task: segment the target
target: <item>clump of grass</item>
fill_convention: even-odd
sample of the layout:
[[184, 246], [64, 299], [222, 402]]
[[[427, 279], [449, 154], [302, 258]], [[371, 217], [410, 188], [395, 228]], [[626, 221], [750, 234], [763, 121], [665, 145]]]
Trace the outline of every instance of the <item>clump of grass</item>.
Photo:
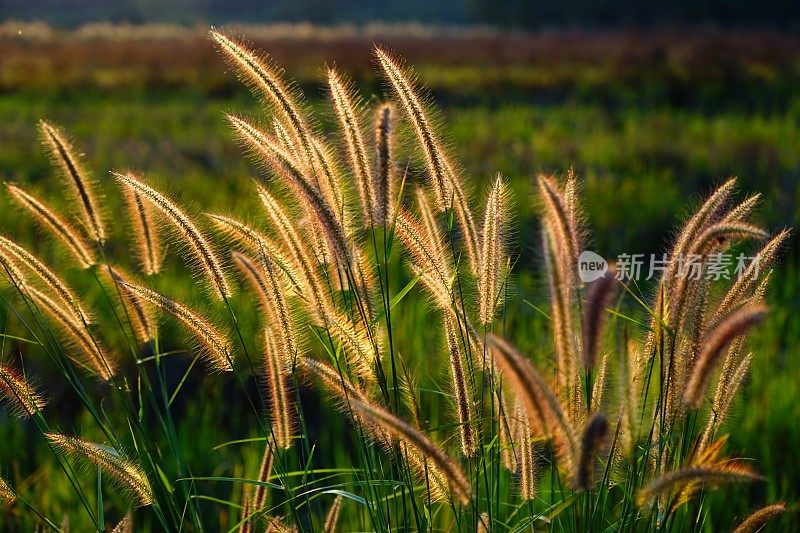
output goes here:
[[[582, 214], [578, 176], [540, 175], [534, 180], [541, 210], [541, 246], [549, 304], [548, 320], [531, 358], [511, 342], [521, 324], [505, 319], [514, 308], [508, 290], [518, 253], [512, 246], [512, 200], [503, 177], [492, 180], [481, 218], [467, 187], [470, 182], [450, 154], [411, 69], [378, 46], [374, 57], [396, 101], [378, 100], [372, 136], [362, 124], [367, 108], [342, 75], [328, 68], [327, 81], [342, 149], [318, 128], [301, 95], [275, 64], [234, 36], [212, 30], [211, 37], [233, 69], [263, 99], [269, 126], [227, 114], [230, 127], [262, 171], [253, 188], [268, 223], [242, 222], [238, 215], [208, 215], [223, 238], [216, 242], [203, 233], [182, 203], [170, 199], [131, 173], [114, 173], [129, 209], [128, 235], [142, 270], [164, 293], [142, 286], [108, 253], [114, 244], [89, 181], [66, 138], [46, 122], [41, 127], [48, 146], [81, 202], [79, 230], [16, 185], [7, 186], [12, 197], [65, 244], [78, 265], [99, 284], [107, 311], [90, 320], [89, 307], [63, 279], [62, 265], [49, 266], [10, 239], [0, 236], [0, 262], [26, 307], [13, 308], [34, 346], [53, 357], [69, 386], [110, 444], [106, 446], [52, 431], [41, 398], [21, 375], [0, 367], [0, 393], [34, 424], [50, 446], [94, 528], [104, 528], [103, 475], [130, 491], [163, 530], [200, 530], [223, 525], [239, 532], [355, 529], [478, 530], [538, 528], [545, 518], [555, 530], [663, 530], [705, 523], [710, 489], [730, 483], [762, 479], [746, 462], [725, 457], [725, 438], [716, 435], [756, 355], [746, 350], [746, 333], [768, 315], [764, 300], [770, 266], [789, 233], [783, 230], [760, 247], [761, 266], [726, 284], [681, 275], [680, 254], [698, 256], [701, 275], [714, 255], [769, 235], [748, 221], [759, 196], [734, 204], [735, 180], [724, 181], [683, 225], [650, 305], [635, 297], [650, 327], [638, 333], [629, 324], [641, 324], [613, 265], [605, 276], [587, 285], [578, 277], [577, 260], [589, 236]], [[222, 435], [215, 452], [257, 441], [265, 447], [256, 478], [236, 477], [242, 462], [228, 454], [215, 472], [196, 472], [183, 453], [184, 446], [203, 446], [177, 433], [175, 400], [202, 388], [186, 387], [194, 361], [178, 379], [164, 361], [167, 356], [152, 309], [170, 314], [201, 343], [199, 354], [216, 373], [201, 373], [208, 387], [221, 386], [213, 408], [226, 417], [239, 403], [251, 408], [254, 438]], [[174, 299], [158, 280], [164, 267], [159, 224], [169, 227], [214, 296], [197, 292], [218, 313], [202, 313]], [[397, 178], [396, 123], [408, 121], [421, 156], [409, 175], [425, 174], [427, 181], [413, 185]], [[410, 295], [420, 290], [428, 298], [422, 340], [438, 334], [443, 342], [421, 346], [398, 329], [396, 319], [421, 301]], [[98, 469], [97, 506], [91, 505], [82, 481], [62, 455], [81, 458]], [[739, 528], [754, 530], [785, 509], [780, 503], [754, 513]], [[221, 257], [231, 257], [248, 285], [235, 296]], [[105, 381], [88, 390], [72, 364], [86, 367]], [[348, 427], [331, 418], [308, 390], [309, 385], [349, 423]], [[123, 437], [132, 440], [141, 465], [122, 456]], [[127, 423], [117, 428], [106, 414], [109, 403]], [[237, 314], [252, 302], [258, 320], [240, 320]], [[0, 483], [0, 499], [11, 501], [18, 495]], [[108, 328], [110, 347], [105, 349], [95, 336]], [[24, 502], [43, 523], [52, 524], [27, 498]], [[58, 358], [61, 337], [66, 341], [69, 359]], [[336, 497], [326, 511], [320, 503], [328, 494]], [[98, 389], [106, 392], [99, 406], [93, 396]], [[225, 484], [243, 485], [241, 491], [219, 488]], [[222, 516], [218, 504], [237, 510]], [[430, 363], [416, 370], [413, 361]]]

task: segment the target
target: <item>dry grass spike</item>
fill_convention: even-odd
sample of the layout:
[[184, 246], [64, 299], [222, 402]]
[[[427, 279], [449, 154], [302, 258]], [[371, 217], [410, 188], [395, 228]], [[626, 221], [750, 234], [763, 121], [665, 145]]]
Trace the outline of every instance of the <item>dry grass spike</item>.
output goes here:
[[34, 415], [42, 410], [47, 405], [47, 400], [36, 391], [36, 387], [28, 380], [18, 370], [7, 364], [0, 364], [0, 402], [4, 403], [14, 415], [22, 418], [26, 418]]
[[200, 265], [203, 275], [211, 286], [221, 299], [226, 299], [232, 294], [221, 263], [209, 242], [186, 214], [171, 201], [151, 187], [147, 185], [132, 174], [114, 174], [117, 180], [123, 188], [139, 194], [143, 198], [163, 214], [166, 219], [173, 225], [180, 237], [180, 242], [186, 243]]
[[151, 276], [160, 272], [162, 261], [162, 254], [160, 240], [155, 223], [154, 216], [151, 204], [143, 199], [141, 193], [132, 189], [125, 189], [124, 194], [133, 228], [133, 233], [142, 273], [147, 276]]
[[43, 203], [14, 184], [6, 183], [8, 192], [17, 203], [32, 214], [37, 221], [50, 231], [65, 244], [70, 252], [77, 261], [80, 268], [85, 269], [94, 265], [96, 261], [87, 244], [74, 228], [66, 222], [53, 210]]
[[214, 327], [212, 323], [184, 305], [170, 298], [150, 289], [127, 282], [120, 283], [136, 297], [152, 304], [173, 316], [199, 340], [204, 348], [203, 352], [212, 368], [221, 371], [232, 371], [232, 348], [226, 336]]
[[84, 460], [101, 469], [107, 475], [116, 481], [119, 486], [131, 492], [140, 506], [147, 506], [153, 503], [153, 493], [148, 479], [144, 471], [136, 464], [111, 447], [90, 442], [79, 438], [67, 436], [55, 433], [48, 433], [44, 435], [52, 446], [64, 454]]
[[101, 243], [105, 242], [106, 236], [101, 212], [92, 189], [93, 184], [87, 173], [82, 167], [74, 149], [65, 135], [52, 123], [43, 120], [38, 124], [44, 144], [48, 149], [55, 163], [60, 167], [65, 179], [73, 190], [80, 206], [84, 225], [92, 240]]

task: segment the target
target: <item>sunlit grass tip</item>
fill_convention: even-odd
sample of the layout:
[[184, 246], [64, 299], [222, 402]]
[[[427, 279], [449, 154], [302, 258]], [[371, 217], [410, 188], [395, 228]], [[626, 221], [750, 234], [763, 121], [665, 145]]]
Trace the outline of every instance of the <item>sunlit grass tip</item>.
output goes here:
[[92, 240], [102, 243], [106, 240], [106, 235], [100, 205], [96, 200], [92, 181], [80, 162], [77, 154], [66, 135], [52, 123], [42, 120], [39, 124], [39, 128], [44, 144], [48, 149], [53, 160], [61, 170], [65, 180], [73, 191], [80, 209], [85, 227]]

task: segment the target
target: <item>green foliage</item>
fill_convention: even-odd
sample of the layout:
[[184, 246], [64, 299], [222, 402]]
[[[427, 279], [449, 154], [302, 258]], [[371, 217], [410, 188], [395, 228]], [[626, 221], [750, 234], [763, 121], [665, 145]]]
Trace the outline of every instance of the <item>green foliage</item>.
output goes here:
[[[633, 104], [612, 110], [592, 102], [537, 105], [521, 101], [498, 104], [455, 105], [444, 108], [454, 148], [482, 192], [497, 170], [509, 178], [518, 231], [514, 241], [521, 253], [513, 286], [514, 300], [505, 311], [504, 326], [523, 351], [542, 357], [540, 346], [549, 322], [523, 301], [528, 300], [546, 309], [531, 177], [543, 170], [562, 172], [571, 165], [584, 180], [586, 219], [593, 228], [594, 249], [607, 256], [623, 252], [660, 252], [670, 243], [664, 240], [691, 199], [701, 198], [721, 176], [740, 174], [744, 188], [764, 192], [763, 221], [769, 228], [798, 225], [800, 127], [799, 102], [782, 114], [722, 110], [711, 114], [665, 106], [651, 108]], [[185, 199], [192, 211], [234, 212], [239, 219], [259, 218], [249, 183], [255, 170], [242, 158], [223, 118], [225, 110], [257, 114], [258, 106], [238, 96], [220, 98], [185, 90], [166, 93], [90, 93], [43, 98], [22, 94], [5, 95], [0, 101], [0, 165], [7, 179], [29, 184], [64, 210], [70, 207], [54, 192], [51, 166], [35, 144], [35, 120], [46, 117], [69, 126], [101, 183], [106, 209], [118, 233], [108, 255], [114, 260], [129, 264], [120, 218], [121, 204], [107, 169], [135, 168], [158, 178], [164, 189]], [[767, 501], [800, 497], [794, 481], [800, 473], [797, 457], [800, 373], [794, 359], [800, 334], [797, 257], [789, 252], [776, 271], [769, 299], [774, 313], [751, 344], [759, 356], [746, 391], [727, 427], [733, 429], [729, 447], [753, 458], [768, 482], [750, 490], [743, 488], [705, 498], [701, 505], [709, 510], [699, 527], [689, 521], [702, 514], [694, 507], [677, 527], [714, 530], [737, 523], [747, 510]], [[242, 392], [230, 379], [220, 380], [194, 367], [171, 406], [172, 422], [158, 419], [151, 404], [141, 421], [143, 433], [153, 438], [153, 462], [164, 466], [162, 491], [191, 494], [207, 529], [225, 531], [236, 525], [244, 480], [255, 476], [263, 444], [256, 419], [240, 400]], [[347, 494], [340, 520], [354, 530], [370, 529], [356, 494], [368, 492], [363, 475], [351, 471], [354, 452], [361, 446], [342, 417], [314, 390], [302, 389], [309, 448], [282, 471], [297, 489], [310, 452], [315, 489], [274, 511], [292, 517], [292, 507], [311, 509], [318, 520], [339, 490]], [[0, 473], [57, 524], [63, 511], [70, 511], [73, 529], [80, 532], [93, 527], [77, 504], [72, 487], [33, 426], [18, 424], [0, 411]], [[444, 415], [451, 403], [430, 380], [440, 369], [432, 354], [444, 353], [425, 298], [413, 289], [391, 313], [397, 351], [425, 384], [418, 393], [425, 413], [433, 413], [427, 422], [442, 441], [453, 431]], [[53, 427], [103, 440], [101, 428], [113, 428], [127, 449], [134, 447], [128, 412], [115, 395], [89, 380], [84, 385], [104, 400], [96, 419], [85, 411], [49, 360], [31, 346], [3, 337], [4, 353], [22, 353], [27, 368], [44, 382], [59, 409], [46, 417]], [[64, 260], [62, 252], [45, 244], [4, 198], [0, 200], [0, 226], [20, 242], [30, 243], [52, 265]], [[163, 367], [148, 361], [156, 404], [171, 396], [193, 360], [182, 353], [165, 356]], [[179, 300], [197, 302], [197, 286], [172, 254], [156, 286]], [[111, 308], [90, 276], [69, 271], [69, 281], [102, 313], [105, 324], [113, 323]], [[579, 502], [566, 500], [552, 487], [543, 491], [536, 507], [567, 516]], [[127, 500], [102, 483], [105, 519], [112, 524], [123, 517]], [[9, 308], [21, 302], [4, 288], [0, 321], [15, 335], [29, 338]], [[231, 302], [242, 331], [258, 331], [253, 303], [243, 298]], [[90, 508], [97, 505], [96, 472], [85, 468], [74, 474], [86, 491]], [[32, 517], [16, 508], [0, 519], [0, 526], [32, 529]], [[165, 353], [186, 346], [170, 327], [162, 331], [160, 350]], [[410, 276], [392, 263], [389, 284], [396, 293], [408, 283]], [[160, 529], [157, 520], [144, 512], [135, 516], [137, 530]], [[387, 479], [394, 473], [387, 457], [371, 452]], [[103, 329], [110, 345], [124, 345], [120, 330]], [[135, 398], [145, 385], [133, 381], [124, 384]], [[514, 485], [506, 476], [498, 492], [510, 495]], [[561, 529], [572, 527], [568, 518], [556, 521]], [[136, 363], [125, 353], [128, 375]], [[401, 146], [400, 160], [408, 160], [408, 146]], [[788, 517], [778, 527], [785, 531], [793, 525]], [[255, 398], [258, 390], [250, 383], [245, 390]], [[633, 334], [642, 335], [641, 328], [631, 323]], [[168, 393], [161, 397], [161, 379]]]

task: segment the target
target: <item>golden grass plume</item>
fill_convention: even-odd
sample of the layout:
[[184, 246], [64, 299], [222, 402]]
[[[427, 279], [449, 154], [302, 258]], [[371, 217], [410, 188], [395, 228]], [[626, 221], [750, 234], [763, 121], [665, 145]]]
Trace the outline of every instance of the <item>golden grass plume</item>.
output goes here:
[[9, 364], [0, 364], [0, 403], [2, 403], [15, 415], [22, 418], [30, 417], [41, 411], [47, 405], [47, 399], [38, 393], [34, 384], [28, 379], [18, 370]]
[[215, 327], [212, 322], [203, 317], [185, 305], [174, 300], [151, 289], [128, 282], [121, 282], [121, 285], [131, 292], [135, 297], [145, 301], [168, 313], [174, 317], [199, 340], [203, 348], [202, 353], [206, 358], [212, 368], [221, 371], [233, 371], [232, 362], [233, 350], [226, 336]]
[[130, 491], [140, 506], [147, 506], [153, 503], [153, 493], [147, 476], [140, 466], [123, 455], [117, 450], [108, 446], [87, 441], [76, 437], [72, 437], [56, 433], [46, 433], [45, 436], [52, 446], [66, 455], [81, 459], [103, 470], [105, 474], [109, 476], [122, 488]]
[[11, 183], [6, 183], [7, 190], [14, 201], [33, 215], [34, 219], [64, 243], [79, 265], [83, 270], [97, 263], [88, 245], [75, 229], [61, 218], [55, 211], [42, 202], [19, 187]]
[[161, 269], [163, 254], [161, 248], [160, 237], [157, 230], [152, 205], [144, 200], [141, 193], [133, 189], [125, 188], [124, 195], [133, 229], [133, 234], [136, 246], [136, 250], [143, 274], [149, 276], [159, 273]]
[[[109, 380], [117, 373], [116, 362], [108, 351], [93, 337], [86, 324], [82, 322], [72, 313], [43, 293], [29, 286], [27, 292], [41, 312], [55, 321], [68, 339], [74, 344], [77, 350], [68, 352], [75, 362], [91, 370], [103, 380]], [[79, 357], [74, 357], [76, 351]]]
[[189, 217], [174, 203], [157, 191], [130, 173], [124, 174], [114, 174], [118, 182], [124, 189], [137, 193], [151, 205], [163, 214], [164, 218], [169, 221], [178, 234], [180, 243], [186, 244], [200, 266], [203, 275], [216, 294], [222, 299], [228, 298], [231, 294], [231, 290], [221, 263], [211, 245]]
[[43, 120], [38, 123], [43, 142], [49, 151], [54, 162], [59, 166], [66, 181], [73, 191], [80, 208], [84, 226], [87, 232], [94, 241], [102, 243], [106, 240], [106, 235], [99, 204], [96, 200], [91, 179], [81, 164], [75, 151], [66, 135], [52, 123]]
[[736, 528], [732, 533], [756, 533], [762, 529], [769, 521], [786, 512], [786, 503], [780, 502], [775, 504], [769, 505], [757, 510], [750, 515], [740, 524]]

